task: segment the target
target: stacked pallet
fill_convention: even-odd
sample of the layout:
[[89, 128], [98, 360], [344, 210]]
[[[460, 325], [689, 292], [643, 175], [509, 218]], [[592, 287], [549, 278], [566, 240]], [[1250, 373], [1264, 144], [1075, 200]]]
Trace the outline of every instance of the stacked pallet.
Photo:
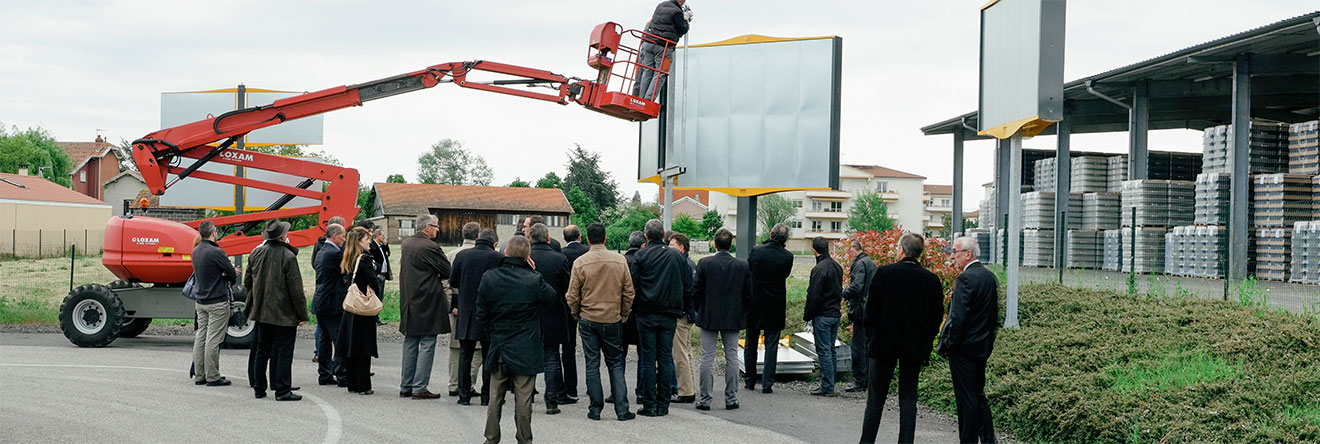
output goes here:
[[983, 229], [976, 229], [968, 232], [967, 235], [974, 238], [978, 245], [980, 254], [977, 258], [984, 263], [991, 263], [990, 259], [992, 251], [991, 246], [991, 236], [990, 232]]
[[1104, 259], [1104, 232], [1096, 230], [1068, 230], [1065, 241], [1066, 245], [1065, 267], [1083, 269], [1100, 269]]
[[1253, 176], [1253, 199], [1252, 222], [1255, 227], [1276, 228], [1291, 228], [1296, 221], [1310, 220], [1313, 216], [1313, 177], [1305, 175], [1285, 174], [1265, 174]]
[[1288, 172], [1294, 174], [1320, 174], [1320, 121], [1312, 121], [1290, 125], [1288, 136]]
[[1120, 192], [1122, 183], [1128, 179], [1127, 158], [1125, 155], [1107, 157], [1108, 180], [1107, 181], [1107, 192]]
[[[1006, 239], [1005, 234], [1006, 230], [1002, 228], [995, 230], [994, 240], [993, 238], [995, 252], [1005, 258], [1001, 263], [1006, 263], [1007, 261], [1006, 255], [1008, 250], [1005, 244]], [[1021, 259], [1023, 256], [1024, 250], [1023, 233], [1019, 231], [1019, 264], [1021, 264]]]
[[1082, 199], [1082, 230], [1101, 230], [1118, 229], [1120, 222], [1120, 193], [1084, 193]]
[[1167, 227], [1192, 224], [1194, 212], [1195, 183], [1186, 181], [1160, 180], [1147, 179], [1147, 180], [1124, 181], [1120, 199], [1120, 222], [1122, 226], [1148, 226]]
[[1183, 261], [1188, 251], [1187, 247], [1195, 242], [1187, 237], [1184, 232], [1184, 227], [1174, 227], [1165, 234], [1164, 263], [1164, 273], [1176, 276], [1187, 276], [1191, 268], [1190, 263]]
[[1313, 177], [1312, 181], [1313, 195], [1313, 215], [1311, 219], [1320, 220], [1320, 175], [1318, 175]]
[[1202, 172], [1203, 164], [1203, 156], [1198, 153], [1164, 152], [1149, 152], [1148, 157], [1147, 170], [1149, 179], [1164, 180], [1193, 181], [1196, 175]]
[[1108, 158], [1095, 156], [1071, 158], [1071, 169], [1070, 192], [1075, 193], [1100, 192], [1107, 192], [1109, 179]]
[[1259, 228], [1256, 233], [1256, 269], [1255, 274], [1258, 279], [1277, 281], [1287, 281], [1289, 276], [1291, 256], [1290, 252], [1292, 232], [1293, 228]]
[[1048, 267], [1053, 266], [1054, 248], [1054, 230], [1048, 229], [1023, 229], [1021, 265], [1029, 267]]
[[1291, 250], [1290, 281], [1295, 283], [1320, 284], [1320, 243], [1320, 221], [1303, 221], [1294, 224]]
[[1056, 158], [1051, 157], [1038, 160], [1034, 162], [1034, 179], [1033, 177], [1034, 190], [1045, 190], [1052, 191], [1056, 189], [1057, 179], [1057, 175]]
[[1222, 261], [1227, 255], [1226, 230], [1218, 226], [1182, 226], [1174, 228], [1166, 234], [1165, 272], [1172, 275], [1213, 278], [1221, 277]]
[[[1164, 258], [1165, 235], [1170, 229], [1166, 227], [1122, 227], [1122, 249], [1123, 255], [1120, 260], [1123, 272], [1150, 273], [1161, 273], [1164, 269]], [[1135, 271], [1133, 268], [1135, 261]]]
[[1197, 176], [1195, 187], [1195, 195], [1194, 224], [1199, 225], [1227, 225], [1229, 218], [1231, 187], [1231, 175], [1222, 173], [1206, 173]]
[[1109, 271], [1118, 271], [1122, 269], [1123, 248], [1121, 240], [1122, 234], [1120, 229], [1103, 230], [1103, 259], [1101, 269]]
[[[1250, 128], [1249, 145], [1250, 166], [1248, 171], [1253, 174], [1262, 173], [1280, 173], [1288, 170], [1288, 127], [1281, 124], [1258, 121], [1253, 121]], [[1233, 173], [1233, 161], [1232, 146], [1234, 130], [1231, 125], [1221, 125], [1204, 130], [1202, 173]]]
[[1053, 228], [1055, 220], [1055, 192], [1036, 191], [1021, 194], [1023, 213], [1023, 227], [1030, 229]]

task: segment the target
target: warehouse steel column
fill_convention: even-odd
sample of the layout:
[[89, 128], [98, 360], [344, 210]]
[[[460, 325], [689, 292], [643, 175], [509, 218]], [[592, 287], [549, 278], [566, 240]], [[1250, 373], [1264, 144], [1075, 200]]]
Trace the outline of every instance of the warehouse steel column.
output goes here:
[[992, 244], [994, 252], [992, 258], [996, 263], [1003, 264], [1007, 263], [1005, 253], [1007, 246], [1007, 227], [1006, 218], [1009, 212], [1010, 199], [1017, 199], [1021, 189], [1021, 183], [1014, 184], [1010, 181], [1011, 165], [1011, 146], [1009, 140], [1000, 138], [997, 142], [996, 155], [995, 195], [994, 224], [996, 232], [1001, 229], [1005, 230], [1005, 237], [1001, 240], [1004, 246], [1002, 249]]
[[1066, 262], [1066, 250], [1067, 218], [1081, 217], [1080, 213], [1076, 215], [1066, 214], [1069, 207], [1071, 172], [1070, 139], [1071, 131], [1071, 124], [1066, 115], [1067, 105], [1065, 101], [1065, 118], [1056, 124], [1057, 138], [1056, 173], [1055, 226], [1054, 263], [1061, 279]]
[[1249, 147], [1251, 104], [1250, 56], [1245, 54], [1235, 57], [1232, 84], [1232, 118], [1233, 138], [1231, 143], [1232, 171], [1230, 199], [1228, 279], [1237, 280], [1245, 278], [1247, 273], [1249, 220], [1248, 222], [1250, 152]]
[[1133, 101], [1132, 106], [1129, 110], [1129, 180], [1149, 179], [1148, 167], [1148, 132], [1150, 127], [1149, 120], [1149, 104], [1148, 93], [1149, 85], [1148, 81], [1138, 81], [1133, 93]]
[[961, 235], [964, 231], [963, 220], [963, 176], [964, 150], [964, 133], [960, 128], [953, 132], [953, 180], [951, 221], [950, 238]]

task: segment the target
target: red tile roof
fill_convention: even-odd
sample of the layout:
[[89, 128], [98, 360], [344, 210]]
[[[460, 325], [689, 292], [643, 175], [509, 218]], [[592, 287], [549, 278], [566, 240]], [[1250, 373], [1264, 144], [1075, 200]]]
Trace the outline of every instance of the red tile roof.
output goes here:
[[56, 142], [57, 145], [64, 150], [69, 157], [74, 167], [80, 166], [83, 163], [90, 157], [104, 155], [105, 149], [114, 147], [114, 145], [106, 142]]
[[892, 169], [876, 165], [856, 165], [848, 164], [847, 166], [862, 171], [875, 177], [896, 178], [902, 178], [925, 179], [926, 177]]
[[[0, 191], [0, 199], [45, 202], [83, 204], [106, 205], [106, 203], [73, 190], [36, 176], [25, 176], [16, 174], [0, 173]], [[21, 187], [14, 184], [23, 185]]]
[[383, 207], [381, 212], [392, 215], [405, 214], [415, 215], [433, 209], [503, 211], [514, 212], [573, 213], [572, 208], [561, 190], [554, 188], [532, 188], [417, 184], [374, 183], [375, 191]]
[[924, 192], [934, 195], [953, 195], [953, 185], [924, 185]]

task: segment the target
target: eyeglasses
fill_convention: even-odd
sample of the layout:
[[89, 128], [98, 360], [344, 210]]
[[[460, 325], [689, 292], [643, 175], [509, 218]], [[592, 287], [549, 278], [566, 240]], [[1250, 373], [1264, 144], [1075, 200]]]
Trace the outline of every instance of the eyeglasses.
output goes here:
[[438, 224], [428, 224], [427, 227], [430, 227], [439, 228]]
[[955, 254], [962, 252], [967, 252], [971, 250], [963, 249], [954, 249], [953, 248], [952, 253]]

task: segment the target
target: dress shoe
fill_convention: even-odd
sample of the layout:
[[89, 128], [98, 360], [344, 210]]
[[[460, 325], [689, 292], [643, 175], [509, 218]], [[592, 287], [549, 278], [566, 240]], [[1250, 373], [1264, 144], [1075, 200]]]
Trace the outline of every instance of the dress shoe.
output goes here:
[[267, 394], [265, 390], [254, 390], [254, 398], [259, 399], [266, 397]]
[[194, 380], [194, 384], [197, 385], [203, 385], [207, 384], [207, 381], [204, 379], [200, 379], [202, 380]]
[[603, 402], [609, 404], [613, 404], [615, 401], [612, 395], [606, 397]]
[[399, 393], [399, 397], [404, 398], [408, 398], [412, 397], [412, 391], [408, 391], [404, 390], [406, 391], [400, 391]]
[[863, 386], [851, 386], [847, 388], [846, 387], [845, 392], [853, 393], [860, 392], [865, 392], [867, 391], [867, 387]]
[[356, 393], [360, 395], [372, 395], [374, 394], [374, 390], [368, 389], [368, 390], [357, 392]]
[[299, 386], [291, 386], [289, 390], [292, 391], [296, 391], [301, 390], [301, 387]]
[[645, 407], [640, 410], [636, 413], [642, 416], [652, 417], [656, 417], [661, 416], [658, 411], [649, 407]]
[[620, 421], [628, 421], [636, 418], [636, 414], [631, 412], [626, 412], [625, 414], [618, 417], [619, 422]]
[[318, 384], [322, 386], [335, 385], [339, 384], [338, 380], [332, 379], [328, 379], [326, 380], [320, 380], [319, 379]]
[[456, 390], [450, 390], [447, 394], [451, 397], [457, 397], [459, 394], [460, 393]]
[[345, 380], [338, 380], [337, 382], [336, 380], [336, 385], [341, 388], [345, 388], [348, 387], [348, 382]]
[[696, 405], [696, 409], [699, 410], [703, 411], [707, 411], [711, 410], [711, 407], [707, 405]]
[[315, 362], [319, 362], [319, 356], [314, 355], [313, 359], [312, 357], [312, 362], [317, 363]]
[[232, 382], [224, 378], [221, 378], [215, 381], [206, 382], [206, 386], [211, 387], [224, 386], [228, 386], [232, 384]]
[[773, 393], [773, 389], [770, 387], [765, 387], [762, 389], [762, 393], [766, 394], [770, 394]]
[[561, 413], [561, 409], [560, 409], [556, 406], [547, 406], [546, 410], [546, 414], [549, 415], [555, 415]]
[[739, 404], [735, 402], [735, 403], [730, 404], [726, 404], [726, 410], [735, 410], [740, 408]]
[[814, 396], [831, 397], [837, 397], [839, 396], [836, 392], [830, 391], [832, 392], [826, 392], [820, 389], [814, 389], [810, 394]]
[[465, 399], [461, 398], [457, 400], [457, 404], [460, 405], [469, 406], [472, 404], [471, 403], [470, 399]]
[[663, 409], [659, 409], [656, 416], [661, 416], [659, 417], [667, 416], [669, 413], [668, 407]]
[[598, 421], [601, 419], [600, 414], [599, 412], [588, 412], [587, 417], [592, 420]]
[[299, 395], [294, 393], [290, 393], [283, 395], [276, 398], [277, 401], [300, 401], [303, 397]]
[[746, 383], [744, 387], [748, 390], [755, 390], [755, 383], [753, 382], [751, 383]]
[[561, 396], [559, 400], [559, 404], [564, 405], [576, 404], [580, 401], [577, 397], [567, 396]]
[[437, 399], [441, 397], [441, 395], [437, 393], [433, 393], [428, 391], [425, 391], [421, 393], [413, 393], [412, 396], [413, 399], [422, 399], [426, 400], [433, 399]]
[[376, 375], [375, 372], [369, 372], [369, 376], [374, 376]]
[[673, 403], [686, 404], [695, 403], [695, 395], [691, 396], [678, 396], [672, 401]]

